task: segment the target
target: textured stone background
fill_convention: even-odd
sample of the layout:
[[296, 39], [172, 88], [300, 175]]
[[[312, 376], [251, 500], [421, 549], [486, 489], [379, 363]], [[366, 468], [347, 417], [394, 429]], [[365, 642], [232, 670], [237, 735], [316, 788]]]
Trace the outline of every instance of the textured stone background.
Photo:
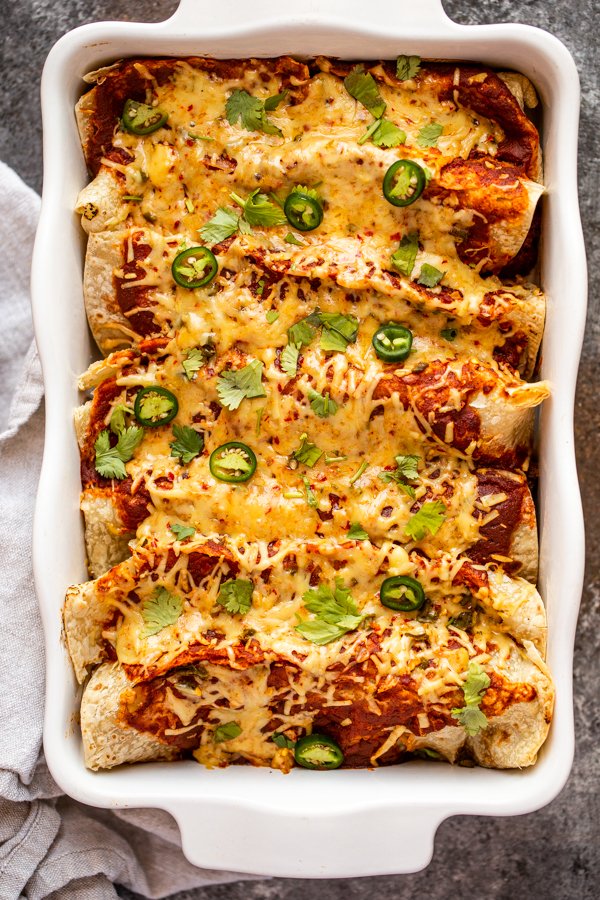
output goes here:
[[[514, 894], [529, 899], [599, 898], [600, 852], [599, 752], [600, 724], [598, 697], [600, 662], [597, 633], [600, 620], [600, 569], [596, 550], [600, 535], [600, 451], [598, 447], [600, 408], [597, 402], [600, 317], [598, 297], [600, 262], [598, 203], [600, 174], [598, 141], [600, 52], [598, 42], [597, 0], [445, 0], [446, 11], [457, 21], [470, 24], [509, 21], [526, 23], [547, 29], [563, 40], [575, 57], [582, 78], [583, 104], [580, 137], [580, 193], [589, 258], [590, 280], [590, 316], [579, 382], [576, 423], [579, 461], [588, 536], [588, 567], [577, 641], [575, 669], [577, 747], [574, 768], [565, 790], [550, 806], [535, 814], [513, 818], [455, 818], [444, 823], [438, 831], [433, 862], [425, 872], [414, 875], [333, 881], [277, 880], [216, 887], [178, 894], [174, 900], [338, 900], [343, 898], [397, 900], [419, 896], [435, 900], [465, 896], [488, 900], [510, 900]], [[76, 25], [104, 19], [163, 20], [175, 9], [176, 0], [60, 0], [0, 0], [3, 26], [3, 68], [0, 83], [0, 157], [15, 168], [29, 184], [40, 190], [42, 177], [41, 132], [38, 98], [39, 77], [45, 56], [56, 39]], [[133, 899], [134, 895], [122, 890], [122, 897]]]

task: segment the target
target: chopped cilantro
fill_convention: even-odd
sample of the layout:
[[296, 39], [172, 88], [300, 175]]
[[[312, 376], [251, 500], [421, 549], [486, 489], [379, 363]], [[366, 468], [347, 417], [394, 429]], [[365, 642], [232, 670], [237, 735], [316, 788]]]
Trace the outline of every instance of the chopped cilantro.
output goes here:
[[363, 136], [359, 139], [358, 144], [361, 145], [370, 139], [372, 143], [379, 147], [392, 148], [405, 143], [407, 137], [406, 133], [392, 122], [384, 118], [382, 119], [377, 119], [367, 130]]
[[364, 473], [368, 467], [368, 463], [365, 461], [363, 461], [357, 470], [349, 480], [350, 485], [353, 485]]
[[316, 331], [312, 324], [309, 322], [308, 317], [298, 321], [288, 329], [288, 337], [289, 343], [294, 345], [300, 348], [311, 343], [314, 338]]
[[283, 749], [294, 749], [295, 745], [295, 742], [288, 738], [285, 734], [281, 733], [273, 733], [271, 736], [271, 740], [275, 743], [278, 748]]
[[266, 111], [273, 111], [284, 101], [290, 91], [285, 90], [269, 97], [264, 101], [264, 107]]
[[283, 240], [288, 243], [299, 246], [304, 246], [304, 242], [298, 239], [298, 237], [291, 232], [288, 233]]
[[469, 667], [467, 678], [462, 687], [465, 700], [465, 706], [461, 708], [455, 708], [451, 710], [452, 716], [462, 725], [469, 736], [473, 736], [488, 726], [487, 718], [480, 708], [484, 693], [490, 687], [490, 679], [481, 666], [472, 662]]
[[305, 486], [306, 494], [306, 499], [308, 506], [312, 508], [316, 508], [318, 504], [317, 500], [308, 478], [305, 476], [301, 476], [303, 482]]
[[109, 426], [111, 431], [118, 436], [126, 429], [126, 415], [131, 414], [132, 410], [128, 407], [122, 404], [118, 404], [113, 408], [110, 419]]
[[300, 345], [297, 345], [290, 343], [283, 348], [280, 358], [280, 364], [283, 371], [292, 377], [296, 375], [297, 371], [299, 356]]
[[252, 596], [254, 588], [253, 584], [250, 580], [236, 579], [224, 581], [221, 585], [217, 599], [217, 603], [224, 607], [230, 614], [246, 614], [250, 609], [252, 605]]
[[219, 725], [213, 733], [213, 741], [216, 743], [226, 742], [232, 740], [241, 734], [242, 730], [239, 724], [234, 721], [233, 721]]
[[397, 58], [396, 69], [396, 77], [401, 81], [413, 79], [419, 71], [421, 66], [421, 58], [416, 55], [412, 55], [408, 56], [404, 55], [399, 55]]
[[193, 459], [201, 453], [204, 447], [204, 438], [203, 434], [187, 426], [174, 425], [172, 430], [175, 440], [170, 443], [171, 451], [171, 456], [178, 458], [182, 464], [188, 464]]
[[274, 102], [277, 95], [264, 101], [254, 97], [245, 90], [235, 89], [226, 102], [225, 114], [228, 121], [232, 126], [240, 122], [243, 128], [250, 131], [260, 131], [264, 133], [281, 136], [281, 130], [269, 120], [266, 114], [266, 103], [270, 101], [270, 109], [274, 109], [280, 101]]
[[319, 320], [323, 327], [320, 342], [321, 349], [327, 351], [335, 351], [344, 352], [349, 344], [355, 342], [357, 337], [359, 324], [358, 320], [355, 316], [336, 313], [319, 313]]
[[314, 390], [310, 389], [308, 395], [310, 401], [310, 405], [316, 415], [322, 418], [326, 418], [336, 413], [339, 407], [337, 403], [332, 399], [330, 397], [329, 392], [325, 392], [323, 395]]
[[267, 396], [262, 384], [262, 377], [263, 363], [258, 360], [254, 360], [240, 370], [223, 370], [217, 380], [217, 393], [221, 404], [231, 411], [238, 408], [243, 399]]
[[363, 65], [357, 65], [351, 71], [344, 80], [344, 85], [349, 94], [360, 103], [376, 118], [381, 118], [385, 111], [386, 105], [381, 96], [376, 81], [370, 73], [365, 73]]
[[418, 145], [423, 148], [432, 147], [436, 146], [438, 139], [443, 132], [443, 125], [433, 122], [422, 127], [418, 134], [417, 141]]
[[265, 407], [261, 407], [256, 410], [256, 425], [255, 432], [257, 437], [260, 435], [262, 419], [265, 411]]
[[237, 213], [224, 207], [219, 207], [214, 215], [199, 231], [200, 235], [207, 245], [212, 246], [220, 243], [237, 232], [239, 227], [240, 217]]
[[413, 498], [415, 497], [415, 490], [408, 482], [414, 481], [418, 480], [418, 464], [421, 457], [410, 455], [404, 456], [400, 455], [395, 457], [396, 465], [396, 469], [392, 472], [385, 471], [380, 473], [379, 478], [385, 482], [395, 481], [407, 495]]
[[347, 534], [347, 538], [351, 540], [369, 540], [369, 535], [359, 522], [353, 522]]
[[272, 309], [266, 312], [266, 320], [268, 324], [273, 324], [278, 319], [280, 314], [277, 310]]
[[166, 627], [175, 623], [183, 611], [183, 602], [182, 598], [169, 592], [163, 587], [157, 587], [152, 597], [143, 601], [140, 606], [140, 610], [144, 623], [144, 636], [148, 637], [156, 634]]
[[352, 598], [349, 588], [345, 587], [342, 578], [336, 578], [334, 590], [325, 585], [320, 585], [315, 589], [308, 590], [303, 596], [303, 603], [307, 610], [314, 614], [314, 618], [309, 620], [302, 620], [295, 627], [305, 638], [319, 645], [327, 644], [341, 637], [348, 632], [356, 629], [364, 619], [357, 608]]
[[130, 426], [122, 429], [118, 435], [118, 440], [114, 447], [110, 447], [110, 433], [108, 429], [101, 431], [95, 442], [95, 468], [102, 477], [109, 478], [124, 479], [127, 474], [124, 464], [132, 459], [134, 450], [142, 440], [144, 435], [144, 429], [137, 426]]
[[307, 434], [302, 434], [300, 439], [301, 441], [300, 446], [291, 454], [294, 460], [305, 465], [310, 468], [314, 466], [322, 456], [324, 451], [320, 450], [316, 445], [307, 440]]
[[440, 336], [446, 340], [451, 342], [455, 340], [458, 334], [458, 330], [454, 328], [447, 328], [440, 331]]
[[274, 226], [284, 224], [288, 221], [281, 208], [269, 198], [269, 196], [263, 193], [257, 188], [245, 200], [233, 191], [230, 196], [233, 201], [240, 206], [243, 212], [243, 217], [249, 226]]
[[418, 283], [430, 288], [437, 286], [444, 276], [445, 272], [440, 270], [433, 266], [427, 263], [423, 263], [418, 279]]
[[446, 507], [441, 501], [429, 501], [424, 503], [418, 511], [410, 517], [405, 527], [405, 534], [413, 540], [418, 541], [422, 540], [427, 534], [435, 535], [443, 523], [447, 512]]
[[213, 343], [209, 343], [201, 347], [189, 349], [185, 359], [182, 364], [185, 374], [189, 380], [194, 380], [195, 376], [199, 370], [205, 366], [210, 358], [215, 354], [215, 349]]
[[412, 273], [418, 251], [418, 234], [415, 230], [403, 236], [396, 251], [392, 254], [391, 261], [394, 268], [405, 276], [410, 277]]
[[195, 534], [195, 528], [188, 526], [182, 525], [178, 523], [171, 524], [171, 530], [178, 540], [181, 541], [185, 540]]

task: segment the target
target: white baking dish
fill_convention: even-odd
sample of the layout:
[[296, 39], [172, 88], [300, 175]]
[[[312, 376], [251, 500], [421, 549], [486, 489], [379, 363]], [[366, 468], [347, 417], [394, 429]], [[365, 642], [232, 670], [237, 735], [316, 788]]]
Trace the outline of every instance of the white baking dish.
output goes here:
[[[43, 74], [44, 182], [42, 211], [35, 248], [32, 285], [35, 327], [46, 384], [46, 444], [35, 519], [34, 570], [45, 630], [47, 659], [47, 697], [44, 744], [48, 765], [65, 792], [88, 804], [110, 807], [139, 806], [166, 808], [180, 824], [185, 855], [197, 865], [284, 876], [329, 877], [411, 872], [426, 866], [431, 857], [435, 832], [442, 819], [455, 814], [511, 815], [533, 811], [557, 796], [569, 774], [573, 753], [572, 667], [574, 635], [584, 567], [584, 534], [573, 448], [573, 400], [586, 311], [586, 267], [577, 200], [576, 157], [579, 104], [578, 76], [571, 56], [559, 41], [542, 31], [520, 25], [458, 26], [445, 17], [439, 0], [311, 0], [287, 5], [271, 0], [205, 2], [182, 0], [173, 18], [162, 24], [104, 23], [82, 27], [64, 36], [51, 51]], [[77, 193], [87, 180], [73, 113], [84, 73], [116, 58], [135, 55], [212, 55], [220, 58], [286, 54], [328, 54], [352, 59], [393, 58], [400, 52], [447, 59], [473, 59], [526, 73], [536, 85], [542, 99], [546, 186], [541, 264], [542, 285], [548, 295], [548, 316], [543, 348], [542, 375], [553, 383], [553, 397], [543, 408], [540, 432], [541, 591], [548, 608], [549, 631], [548, 662], [556, 680], [557, 698], [552, 731], [535, 768], [509, 772], [462, 768], [418, 762], [373, 771], [281, 772], [245, 767], [208, 771], [193, 762], [137, 765], [95, 775], [84, 768], [77, 721], [78, 692], [61, 636], [60, 610], [67, 585], [86, 579], [82, 525], [79, 509], [79, 460], [71, 414], [79, 400], [75, 380], [94, 354], [83, 310], [81, 281], [84, 237], [73, 209]]]

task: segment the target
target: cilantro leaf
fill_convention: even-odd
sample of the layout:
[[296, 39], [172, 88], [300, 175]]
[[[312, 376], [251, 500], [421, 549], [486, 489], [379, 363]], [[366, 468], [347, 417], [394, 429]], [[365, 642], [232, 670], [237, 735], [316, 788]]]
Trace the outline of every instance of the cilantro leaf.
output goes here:
[[356, 65], [344, 79], [344, 85], [349, 94], [356, 100], [362, 104], [375, 118], [382, 118], [386, 105], [381, 97], [376, 81], [370, 73], [365, 73], [363, 65]]
[[458, 334], [458, 330], [454, 328], [449, 328], [440, 330], [440, 336], [446, 340], [451, 342], [455, 340]]
[[311, 389], [308, 392], [311, 407], [318, 417], [326, 418], [336, 413], [339, 407], [339, 406], [334, 400], [330, 398], [329, 392], [325, 392], [323, 395]]
[[117, 436], [121, 434], [126, 427], [126, 415], [131, 413], [133, 410], [122, 404], [118, 404], [113, 408], [110, 419], [109, 426], [111, 431]]
[[401, 81], [413, 79], [419, 71], [421, 66], [421, 57], [414, 55], [409, 56], [403, 55], [399, 55], [397, 58], [396, 69], [396, 77]]
[[312, 324], [308, 321], [309, 316], [300, 320], [288, 329], [288, 340], [290, 344], [296, 345], [299, 349], [311, 343], [315, 336], [316, 331]]
[[[260, 131], [264, 133], [281, 136], [281, 130], [270, 121], [266, 114], [266, 103], [248, 93], [247, 91], [235, 89], [227, 100], [225, 110], [227, 120], [232, 126], [240, 121], [243, 128], [250, 131]], [[267, 98], [267, 102], [273, 102], [274, 98]]]
[[268, 310], [265, 317], [268, 324], [273, 324], [279, 317], [279, 312], [273, 309]]
[[410, 277], [412, 273], [418, 251], [418, 234], [415, 230], [403, 236], [396, 251], [392, 254], [391, 261], [394, 268], [403, 275]]
[[354, 342], [357, 336], [359, 323], [357, 318], [351, 315], [345, 315], [337, 313], [325, 313], [319, 312], [319, 320], [323, 327], [320, 342], [320, 349], [327, 351], [335, 351], [344, 352], [349, 344]]
[[295, 376], [297, 372], [300, 346], [290, 343], [283, 348], [280, 358], [280, 364], [283, 371], [290, 376]]
[[219, 725], [213, 733], [213, 741], [216, 743], [226, 742], [232, 740], [241, 734], [242, 730], [239, 724], [234, 721], [233, 721]]
[[469, 736], [473, 736], [488, 726], [488, 721], [485, 715], [479, 708], [485, 692], [490, 687], [490, 679], [481, 666], [472, 662], [469, 667], [467, 678], [462, 687], [465, 700], [465, 706], [461, 708], [455, 708], [451, 710], [452, 716], [462, 725]]
[[217, 393], [221, 404], [231, 411], [237, 409], [244, 398], [252, 398], [266, 396], [262, 381], [263, 363], [258, 360], [254, 360], [239, 370], [224, 370], [217, 379]]
[[183, 602], [182, 598], [169, 592], [163, 587], [158, 587], [151, 598], [144, 600], [140, 606], [140, 610], [145, 626], [143, 634], [148, 637], [156, 634], [166, 627], [175, 623], [183, 611]]
[[440, 270], [433, 266], [427, 263], [423, 263], [418, 279], [418, 283], [430, 288], [437, 286], [444, 276], [445, 272]]
[[201, 347], [189, 349], [185, 359], [182, 364], [185, 374], [189, 380], [193, 380], [197, 372], [206, 365], [208, 361], [215, 353], [215, 349], [213, 343], [209, 343]]
[[206, 222], [199, 230], [201, 237], [208, 246], [213, 246], [220, 243], [238, 231], [240, 217], [233, 211], [224, 207], [219, 207], [213, 217]]
[[285, 99], [289, 92], [287, 89], [279, 93], [271, 96], [267, 98], [264, 102], [264, 107], [266, 111], [272, 111], [276, 109]]
[[284, 241], [290, 244], [300, 246], [304, 246], [304, 242], [298, 239], [298, 237], [291, 232], [287, 232], [289, 233], [284, 237]]
[[271, 736], [271, 740], [275, 743], [278, 748], [283, 749], [294, 749], [296, 742], [292, 740], [282, 733], [273, 733]]
[[363, 136], [359, 139], [358, 144], [361, 145], [370, 139], [372, 143], [379, 147], [392, 148], [405, 143], [407, 137], [406, 133], [392, 122], [384, 118], [375, 121], [367, 130]]
[[265, 194], [256, 189], [245, 200], [233, 191], [230, 195], [231, 199], [241, 207], [243, 211], [243, 217], [249, 226], [263, 225], [264, 226], [275, 226], [287, 223], [287, 219], [281, 207], [275, 203]]
[[252, 605], [252, 596], [254, 588], [253, 584], [250, 580], [236, 579], [232, 579], [226, 581], [221, 584], [217, 599], [217, 603], [224, 607], [230, 614], [244, 614], [248, 612]]
[[187, 426], [174, 425], [172, 430], [176, 441], [170, 443], [172, 457], [179, 458], [182, 464], [188, 464], [193, 459], [201, 453], [204, 447], [204, 438], [203, 434]]
[[435, 535], [443, 523], [447, 512], [446, 507], [441, 501], [429, 501], [424, 503], [421, 507], [408, 521], [405, 527], [405, 534], [413, 540], [418, 541], [422, 540], [427, 534]]
[[423, 148], [432, 147], [436, 146], [438, 139], [443, 132], [443, 125], [433, 122], [422, 127], [418, 134], [417, 141], [418, 145]]
[[388, 483], [392, 481], [396, 482], [406, 494], [412, 498], [415, 498], [415, 489], [408, 482], [418, 480], [418, 468], [419, 456], [404, 456], [400, 455], [395, 457], [397, 468], [392, 472], [385, 471], [380, 473], [379, 477], [383, 481]]
[[117, 443], [114, 447], [110, 447], [110, 433], [108, 429], [102, 430], [95, 441], [95, 468], [102, 477], [109, 478], [124, 479], [127, 474], [124, 464], [132, 459], [134, 450], [142, 440], [144, 435], [144, 429], [137, 426], [125, 427], [119, 434]]
[[302, 444], [292, 453], [292, 457], [298, 462], [303, 464], [310, 468], [314, 466], [322, 456], [324, 451], [320, 450], [316, 445], [308, 441], [306, 434], [302, 434], [300, 439]]
[[195, 534], [195, 528], [177, 523], [173, 523], [171, 526], [171, 530], [179, 541], [185, 540]]
[[369, 536], [368, 534], [359, 522], [353, 522], [347, 534], [347, 538], [351, 540], [369, 540]]
[[345, 587], [342, 578], [336, 578], [334, 590], [325, 585], [320, 585], [315, 589], [308, 590], [303, 596], [303, 603], [307, 610], [314, 614], [315, 618], [311, 620], [302, 620], [294, 628], [310, 641], [319, 645], [324, 645], [342, 636], [349, 631], [355, 630], [365, 618], [360, 613], [353, 600], [349, 588]]

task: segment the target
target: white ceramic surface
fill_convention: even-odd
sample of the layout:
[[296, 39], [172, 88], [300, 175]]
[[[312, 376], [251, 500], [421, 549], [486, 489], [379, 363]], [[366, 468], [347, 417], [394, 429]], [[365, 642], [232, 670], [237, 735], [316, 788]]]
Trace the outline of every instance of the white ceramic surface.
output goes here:
[[[561, 789], [569, 773], [573, 754], [572, 666], [574, 634], [583, 576], [584, 534], [573, 449], [573, 399], [586, 310], [586, 264], [577, 201], [576, 156], [579, 104], [578, 76], [571, 56], [560, 42], [543, 31], [521, 25], [459, 26], [447, 19], [438, 0], [308, 0], [292, 4], [261, 0], [243, 4], [233, 0], [183, 0], [173, 18], [161, 24], [106, 23], [84, 26], [64, 36], [49, 54], [42, 81], [44, 128], [44, 191], [32, 276], [34, 319], [46, 385], [46, 442], [34, 528], [34, 571], [45, 631], [47, 660], [47, 699], [44, 743], [47, 761], [56, 780], [68, 794], [88, 804], [109, 807], [160, 807], [171, 812], [180, 825], [185, 853], [196, 865], [283, 876], [342, 877], [417, 871], [428, 864], [438, 823], [453, 814], [512, 815], [531, 811], [549, 802]], [[542, 99], [546, 186], [541, 264], [541, 282], [548, 295], [548, 316], [543, 348], [542, 375], [553, 382], [553, 398], [544, 405], [540, 426], [541, 591], [547, 605], [549, 624], [548, 662], [556, 680], [557, 698], [552, 731], [536, 766], [525, 771], [502, 772], [414, 762], [373, 771], [281, 772], [245, 767], [209, 771], [192, 762], [138, 765], [95, 774], [84, 769], [76, 717], [79, 695], [61, 636], [61, 607], [66, 587], [87, 577], [79, 507], [79, 460], [71, 414], [79, 399], [75, 381], [94, 353], [86, 325], [81, 288], [84, 236], [73, 210], [78, 190], [88, 181], [72, 109], [82, 90], [82, 74], [116, 58], [135, 55], [212, 55], [220, 58], [286, 54], [326, 54], [354, 59], [393, 58], [400, 53], [450, 59], [472, 59], [525, 72], [535, 84]]]

